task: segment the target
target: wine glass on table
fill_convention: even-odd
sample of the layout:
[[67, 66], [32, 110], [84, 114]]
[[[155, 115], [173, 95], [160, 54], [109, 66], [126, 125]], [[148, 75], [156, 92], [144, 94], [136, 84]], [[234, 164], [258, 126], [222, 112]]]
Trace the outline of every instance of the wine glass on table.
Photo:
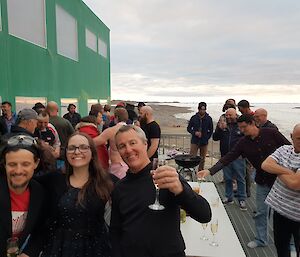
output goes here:
[[[165, 208], [164, 206], [160, 204], [159, 199], [159, 189], [157, 183], [156, 185], [154, 181], [153, 182], [155, 186], [156, 192], [155, 202], [153, 204], [149, 205], [149, 208], [153, 210], [164, 210]], [[152, 170], [154, 171], [159, 167], [157, 166], [162, 166], [166, 164], [166, 161], [163, 159], [159, 160], [158, 158], [154, 158], [152, 162]]]
[[217, 247], [219, 245], [215, 238], [215, 236], [218, 230], [218, 219], [213, 219], [211, 222], [211, 231], [213, 235], [213, 238], [211, 243], [209, 244], [212, 246]]
[[203, 230], [203, 235], [199, 238], [202, 240], [206, 240], [204, 241], [208, 240], [208, 237], [206, 235], [206, 229], [208, 225], [208, 223], [201, 223]]
[[7, 240], [7, 257], [17, 257], [19, 253], [18, 240], [18, 238], [16, 237], [12, 237]]

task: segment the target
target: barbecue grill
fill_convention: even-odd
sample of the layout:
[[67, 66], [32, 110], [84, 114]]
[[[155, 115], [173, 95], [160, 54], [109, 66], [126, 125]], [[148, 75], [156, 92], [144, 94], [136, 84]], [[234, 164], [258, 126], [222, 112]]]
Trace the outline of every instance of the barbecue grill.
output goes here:
[[195, 156], [188, 154], [181, 154], [175, 156], [175, 162], [179, 167], [177, 172], [185, 178], [189, 177], [192, 181], [197, 181], [197, 179], [195, 167], [198, 166], [201, 160], [201, 157], [199, 156]]

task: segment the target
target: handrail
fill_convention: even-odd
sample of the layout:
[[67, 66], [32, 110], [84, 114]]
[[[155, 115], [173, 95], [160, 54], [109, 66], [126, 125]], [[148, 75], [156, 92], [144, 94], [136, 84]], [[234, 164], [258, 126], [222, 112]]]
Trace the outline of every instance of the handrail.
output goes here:
[[[176, 149], [177, 151], [189, 153], [190, 151], [190, 143], [191, 135], [187, 133], [173, 134], [175, 133], [162, 133], [161, 135], [159, 149], [159, 154], [165, 155], [170, 150]], [[210, 138], [209, 142], [209, 146], [208, 153], [211, 166], [216, 160], [214, 159], [218, 159], [220, 155], [219, 149], [214, 149], [214, 144]]]

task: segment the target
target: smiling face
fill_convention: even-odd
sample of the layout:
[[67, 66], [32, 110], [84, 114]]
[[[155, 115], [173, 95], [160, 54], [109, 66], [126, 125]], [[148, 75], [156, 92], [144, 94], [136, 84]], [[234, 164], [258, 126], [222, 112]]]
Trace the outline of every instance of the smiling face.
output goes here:
[[39, 159], [35, 159], [33, 153], [25, 149], [19, 149], [19, 150], [6, 153], [5, 158], [5, 166], [8, 184], [9, 188], [13, 191], [17, 190], [21, 191], [25, 190], [28, 184], [34, 173], [34, 171], [37, 167], [39, 163]]
[[92, 157], [92, 155], [89, 143], [87, 138], [81, 135], [74, 135], [69, 139], [67, 147], [66, 154], [67, 160], [69, 163], [73, 168], [77, 168], [88, 167]]
[[147, 142], [142, 140], [139, 136], [135, 130], [131, 129], [127, 131], [117, 134], [116, 139], [115, 137], [117, 147], [120, 154], [124, 161], [129, 167], [132, 172], [138, 172], [144, 168], [150, 161], [147, 154]]

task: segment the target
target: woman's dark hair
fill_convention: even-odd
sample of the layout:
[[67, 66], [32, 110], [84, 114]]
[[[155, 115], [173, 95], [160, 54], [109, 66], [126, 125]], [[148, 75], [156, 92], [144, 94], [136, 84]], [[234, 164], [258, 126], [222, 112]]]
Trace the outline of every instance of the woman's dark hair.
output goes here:
[[97, 125], [97, 116], [91, 115], [87, 115], [89, 116], [82, 117], [80, 121], [83, 122], [92, 123], [96, 125]]
[[102, 105], [98, 103], [99, 104], [94, 104], [92, 105], [90, 110], [89, 115], [92, 115], [97, 116], [99, 112], [103, 113], [103, 107]]
[[[88, 180], [85, 184], [80, 191], [78, 195], [78, 203], [82, 205], [84, 201], [86, 194], [91, 194], [96, 193], [96, 195], [104, 201], [108, 201], [113, 188], [113, 184], [108, 173], [101, 167], [99, 162], [95, 144], [90, 136], [84, 133], [80, 132], [75, 132], [69, 137], [68, 142], [73, 136], [79, 135], [85, 137], [88, 141], [92, 155], [91, 160], [89, 164], [89, 176]], [[68, 180], [73, 173], [73, 167], [71, 166], [66, 157], [66, 173]]]

